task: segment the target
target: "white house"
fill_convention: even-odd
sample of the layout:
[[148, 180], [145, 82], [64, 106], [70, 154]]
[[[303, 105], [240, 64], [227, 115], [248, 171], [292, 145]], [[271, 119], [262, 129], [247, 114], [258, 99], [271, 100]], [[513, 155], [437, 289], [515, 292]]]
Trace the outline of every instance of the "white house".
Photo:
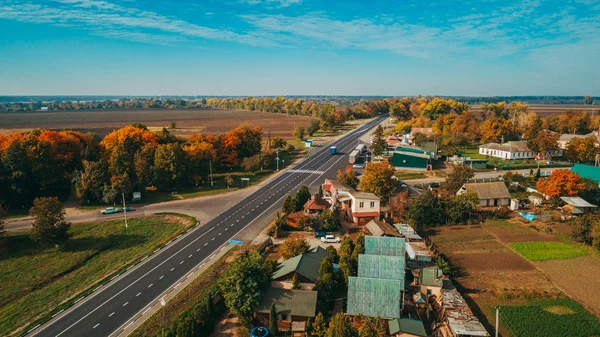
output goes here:
[[350, 191], [350, 195], [352, 199], [351, 206], [352, 212], [352, 216], [354, 223], [359, 224], [368, 222], [375, 218], [379, 218], [380, 214], [380, 200], [377, 196], [372, 193], [364, 192]]
[[[479, 147], [479, 153], [486, 156], [495, 157], [507, 160], [520, 159], [533, 159], [539, 154], [529, 149], [526, 141], [511, 141], [503, 144], [493, 143], [484, 144]], [[543, 155], [547, 157], [555, 157], [562, 156], [563, 152], [563, 149], [556, 149], [545, 152]]]
[[569, 141], [570, 142], [576, 138], [583, 138], [592, 137], [596, 138], [596, 142], [600, 144], [600, 137], [599, 132], [598, 130], [585, 135], [571, 134], [562, 134], [558, 140], [558, 144], [561, 149], [567, 149]]
[[365, 224], [373, 219], [378, 219], [380, 215], [380, 199], [372, 193], [363, 192], [359, 192], [348, 186], [338, 181], [326, 179], [323, 185], [324, 199], [337, 207], [345, 216], [357, 224]]

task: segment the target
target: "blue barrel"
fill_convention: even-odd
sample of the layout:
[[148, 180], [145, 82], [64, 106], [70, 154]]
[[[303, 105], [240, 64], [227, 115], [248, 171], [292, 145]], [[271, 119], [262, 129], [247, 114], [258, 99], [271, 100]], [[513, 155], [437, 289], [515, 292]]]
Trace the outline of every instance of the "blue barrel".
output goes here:
[[266, 327], [260, 326], [256, 327], [254, 327], [250, 332], [251, 337], [266, 337], [269, 335], [269, 331]]

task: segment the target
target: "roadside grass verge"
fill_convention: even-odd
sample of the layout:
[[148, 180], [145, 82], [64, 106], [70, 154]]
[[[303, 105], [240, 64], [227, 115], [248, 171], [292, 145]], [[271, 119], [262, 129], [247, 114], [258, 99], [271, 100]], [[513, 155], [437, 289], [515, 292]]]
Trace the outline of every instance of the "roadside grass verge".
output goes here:
[[49, 318], [51, 314], [70, 305], [75, 299], [92, 292], [93, 289], [107, 282], [110, 277], [124, 271], [128, 266], [146, 256], [195, 224], [196, 220], [189, 216], [170, 214], [162, 214], [145, 218], [129, 219], [129, 228], [125, 228], [122, 220], [91, 223], [73, 226], [69, 232], [73, 235], [65, 245], [58, 249], [51, 245], [41, 245], [31, 241], [28, 232], [7, 232], [6, 251], [0, 259], [0, 285], [0, 331], [9, 335], [21, 331], [24, 326], [30, 327]]
[[564, 242], [515, 242], [509, 244], [517, 253], [531, 261], [541, 261], [557, 259], [570, 259], [586, 255], [588, 254], [587, 250], [583, 248], [574, 246]]
[[485, 155], [479, 154], [479, 149], [477, 148], [466, 148], [460, 150], [460, 155], [463, 157], [469, 157], [473, 159], [487, 159]]
[[403, 180], [418, 179], [422, 179], [426, 177], [424, 173], [416, 172], [397, 172], [394, 174], [398, 179]]
[[501, 306], [500, 311], [501, 321], [515, 337], [560, 337], [564, 336], [577, 337], [600, 336], [600, 323], [598, 319], [585, 310], [580, 304], [570, 299], [542, 299], [540, 300], [534, 300], [523, 306]]

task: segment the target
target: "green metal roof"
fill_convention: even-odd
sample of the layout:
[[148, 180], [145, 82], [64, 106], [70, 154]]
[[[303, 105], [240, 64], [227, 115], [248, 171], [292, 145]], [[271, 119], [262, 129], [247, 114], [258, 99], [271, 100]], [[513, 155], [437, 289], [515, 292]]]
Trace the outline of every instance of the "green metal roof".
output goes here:
[[579, 164], [575, 164], [571, 169], [572, 172], [577, 173], [580, 177], [584, 178], [588, 178], [600, 183], [600, 167], [597, 167], [589, 165]]
[[416, 153], [424, 154], [425, 152], [424, 150], [415, 148], [407, 147], [398, 146], [397, 148], [396, 146], [396, 151], [400, 151]]
[[395, 256], [404, 257], [406, 250], [406, 244], [404, 238], [389, 237], [383, 237], [365, 236], [365, 255], [378, 255]]
[[404, 284], [405, 274], [405, 256], [391, 256], [369, 255], [360, 254], [358, 257], [358, 277], [399, 280]]
[[404, 282], [396, 280], [355, 277], [348, 277], [348, 287], [347, 308], [346, 313], [350, 315], [356, 315], [361, 314], [370, 317], [393, 318], [400, 318], [401, 296], [401, 292], [404, 286]]
[[289, 274], [289, 273], [296, 272], [310, 279], [314, 282], [316, 281], [319, 275], [318, 273], [320, 265], [323, 259], [327, 257], [328, 255], [327, 251], [318, 246], [316, 247], [312, 247], [305, 253], [296, 256], [282, 262], [275, 273], [273, 274], [272, 279], [274, 280]]
[[437, 286], [441, 287], [443, 285], [443, 281], [442, 276], [443, 275], [442, 271], [434, 267], [435, 268], [425, 268], [421, 269], [421, 283], [422, 285], [433, 286]]
[[388, 321], [388, 323], [390, 334], [396, 334], [402, 332], [411, 334], [419, 336], [427, 336], [424, 326], [422, 321], [414, 319], [408, 318], [404, 318], [400, 319], [395, 319]]
[[269, 287], [264, 293], [260, 304], [256, 309], [257, 312], [264, 313], [269, 313], [271, 303], [275, 303], [275, 308], [277, 313], [283, 313], [289, 315], [308, 317], [315, 317], [317, 298], [317, 292], [308, 290], [296, 290], [275, 288]]

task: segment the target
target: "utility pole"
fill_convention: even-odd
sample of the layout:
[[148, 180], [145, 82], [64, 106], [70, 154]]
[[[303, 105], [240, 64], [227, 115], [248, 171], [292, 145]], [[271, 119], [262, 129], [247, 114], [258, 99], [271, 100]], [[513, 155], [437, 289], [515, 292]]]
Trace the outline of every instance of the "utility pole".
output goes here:
[[277, 167], [277, 171], [279, 171], [279, 149], [276, 150], [277, 158], [276, 156]]
[[495, 337], [498, 337], [499, 318], [499, 307], [496, 307], [496, 314], [495, 331]]
[[209, 160], [210, 176], [211, 183], [211, 187], [215, 186], [214, 185], [212, 170], [212, 160]]
[[125, 222], [125, 227], [128, 228], [127, 215], [126, 203], [125, 202], [124, 193], [122, 193], [122, 197], [123, 207]]

